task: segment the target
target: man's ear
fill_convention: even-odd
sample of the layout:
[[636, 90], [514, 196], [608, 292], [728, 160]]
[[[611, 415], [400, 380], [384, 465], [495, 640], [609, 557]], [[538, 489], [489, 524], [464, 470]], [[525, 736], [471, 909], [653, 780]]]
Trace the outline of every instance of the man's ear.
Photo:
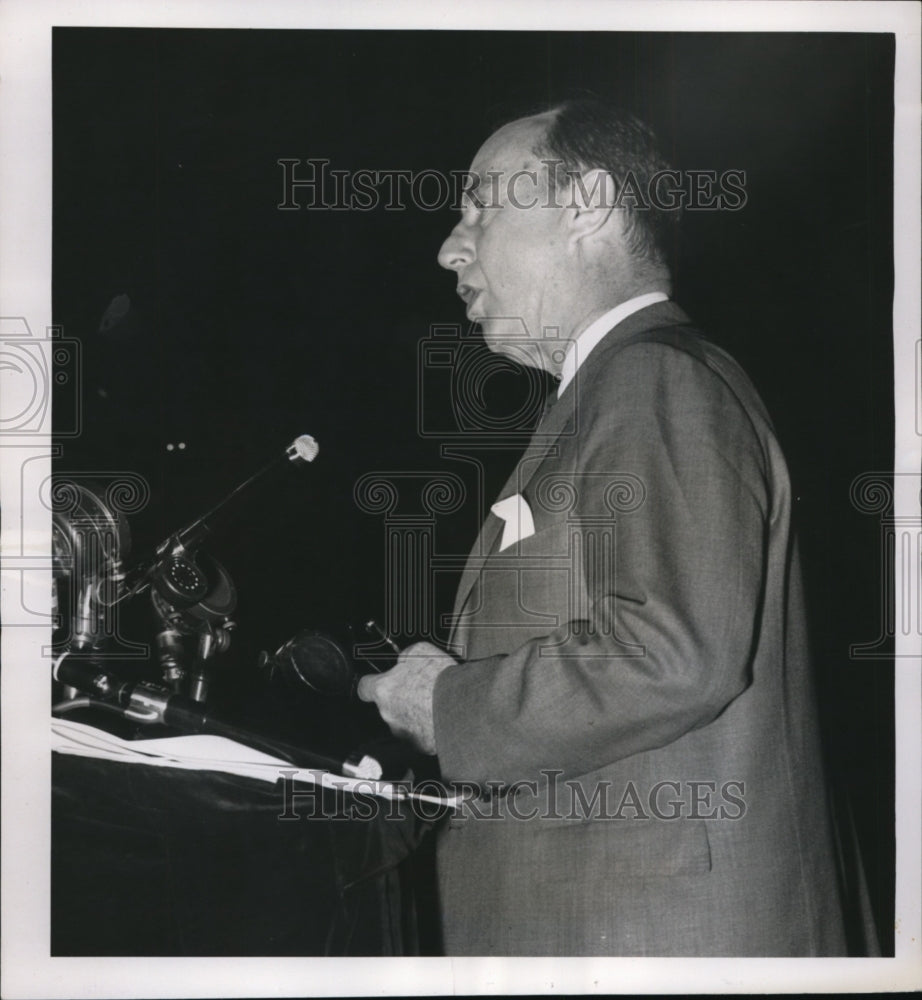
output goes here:
[[615, 183], [610, 173], [600, 167], [572, 175], [569, 202], [567, 206], [569, 214], [569, 225], [571, 238], [575, 241], [594, 234], [603, 228], [611, 218], [615, 203]]

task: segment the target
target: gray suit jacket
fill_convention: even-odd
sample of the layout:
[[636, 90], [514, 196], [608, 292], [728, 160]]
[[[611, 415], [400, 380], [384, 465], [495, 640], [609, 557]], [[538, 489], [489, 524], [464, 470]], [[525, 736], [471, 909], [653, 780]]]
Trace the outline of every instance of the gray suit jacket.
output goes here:
[[500, 495], [522, 494], [533, 512], [535, 533], [499, 552], [500, 520], [490, 514], [460, 582], [453, 645], [464, 661], [440, 674], [434, 697], [436, 743], [443, 776], [485, 789], [441, 831], [438, 858], [445, 949], [448, 955], [485, 954], [782, 956], [845, 954], [844, 933], [810, 674], [800, 576], [791, 527], [791, 492], [786, 466], [764, 407], [746, 376], [726, 353], [702, 340], [676, 305], [663, 302], [631, 315], [598, 345], [550, 411]]

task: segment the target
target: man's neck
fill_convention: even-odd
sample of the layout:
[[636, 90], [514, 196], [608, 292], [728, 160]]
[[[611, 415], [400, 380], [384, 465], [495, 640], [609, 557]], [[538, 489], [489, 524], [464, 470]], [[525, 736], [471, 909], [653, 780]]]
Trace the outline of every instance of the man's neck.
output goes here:
[[613, 294], [611, 288], [606, 289], [607, 294], [599, 296], [588, 310], [584, 299], [580, 303], [581, 317], [572, 327], [568, 336], [571, 341], [575, 341], [594, 323], [601, 317], [615, 308], [631, 300], [643, 295], [656, 292], [664, 294], [667, 298], [671, 296], [671, 283], [667, 278], [657, 277], [645, 281], [640, 279], [633, 281], [628, 287], [622, 286], [618, 287], [617, 293]]
[[629, 316], [654, 304], [668, 299], [668, 294], [660, 289], [642, 293], [622, 302], [600, 314], [582, 330], [578, 337], [573, 338], [561, 364], [556, 373], [559, 377], [558, 395], [560, 395], [573, 379], [579, 367], [607, 334]]

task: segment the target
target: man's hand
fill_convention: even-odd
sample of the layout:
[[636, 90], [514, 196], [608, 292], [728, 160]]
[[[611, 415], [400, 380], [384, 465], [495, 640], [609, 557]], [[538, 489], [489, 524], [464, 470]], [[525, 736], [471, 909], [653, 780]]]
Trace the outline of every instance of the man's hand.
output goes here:
[[406, 648], [400, 652], [395, 666], [384, 674], [363, 676], [356, 691], [362, 700], [375, 702], [382, 718], [396, 735], [409, 740], [424, 753], [435, 754], [433, 706], [433, 693], [436, 680], [443, 669], [457, 662], [454, 658], [431, 643], [421, 641]]

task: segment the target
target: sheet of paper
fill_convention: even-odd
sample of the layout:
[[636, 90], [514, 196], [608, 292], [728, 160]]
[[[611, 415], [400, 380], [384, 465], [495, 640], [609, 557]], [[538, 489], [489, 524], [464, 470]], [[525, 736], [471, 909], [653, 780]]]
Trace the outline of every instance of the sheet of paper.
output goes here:
[[290, 763], [224, 737], [205, 734], [196, 734], [152, 739], [126, 740], [89, 725], [68, 718], [51, 718], [52, 750], [60, 753], [141, 765], [221, 772], [273, 783], [286, 779], [309, 784], [318, 784], [335, 790], [374, 795], [387, 799], [404, 799], [452, 806], [460, 802], [460, 796], [414, 792], [402, 784], [340, 775], [325, 771], [295, 768]]

